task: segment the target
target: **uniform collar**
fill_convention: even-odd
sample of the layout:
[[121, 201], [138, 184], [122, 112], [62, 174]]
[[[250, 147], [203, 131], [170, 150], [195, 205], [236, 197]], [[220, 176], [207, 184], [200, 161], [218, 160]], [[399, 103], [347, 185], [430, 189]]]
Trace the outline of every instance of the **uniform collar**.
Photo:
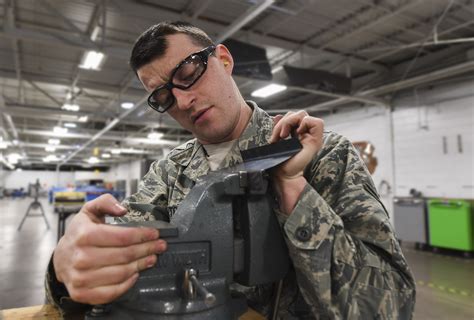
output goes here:
[[[245, 102], [250, 106], [253, 111], [249, 122], [246, 128], [238, 140], [238, 146], [239, 150], [243, 150], [267, 144], [270, 139], [273, 127], [273, 121], [271, 117], [253, 101], [249, 100]], [[205, 167], [209, 170], [203, 147], [203, 145], [194, 138], [172, 150], [169, 155], [168, 159], [182, 166], [186, 167], [190, 166], [194, 169]]]

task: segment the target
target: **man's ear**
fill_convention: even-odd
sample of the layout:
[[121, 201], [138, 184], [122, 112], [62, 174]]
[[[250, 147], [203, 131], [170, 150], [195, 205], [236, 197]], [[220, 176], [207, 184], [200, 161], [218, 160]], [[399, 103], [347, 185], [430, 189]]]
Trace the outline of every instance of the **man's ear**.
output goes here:
[[225, 69], [229, 71], [229, 75], [230, 73], [231, 75], [234, 64], [234, 61], [232, 56], [229, 50], [225, 45], [221, 44], [220, 44], [216, 46], [216, 55], [223, 65]]

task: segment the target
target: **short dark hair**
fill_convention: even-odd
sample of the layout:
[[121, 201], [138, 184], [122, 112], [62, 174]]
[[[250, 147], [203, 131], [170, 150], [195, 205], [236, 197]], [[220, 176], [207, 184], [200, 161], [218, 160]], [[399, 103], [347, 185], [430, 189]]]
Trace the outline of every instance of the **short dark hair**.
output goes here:
[[167, 36], [180, 33], [188, 35], [193, 43], [200, 46], [207, 47], [214, 44], [210, 37], [202, 30], [186, 22], [178, 21], [164, 21], [152, 26], [140, 35], [133, 46], [129, 63], [134, 72], [137, 73], [137, 70], [141, 67], [164, 55], [168, 47]]

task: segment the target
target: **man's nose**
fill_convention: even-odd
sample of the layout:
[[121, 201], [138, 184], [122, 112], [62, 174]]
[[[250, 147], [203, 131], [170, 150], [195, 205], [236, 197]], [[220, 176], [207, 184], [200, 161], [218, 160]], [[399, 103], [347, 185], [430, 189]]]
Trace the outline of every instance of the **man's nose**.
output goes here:
[[176, 88], [172, 88], [172, 92], [176, 100], [176, 104], [178, 108], [182, 110], [186, 110], [190, 108], [194, 103], [196, 99], [193, 90], [188, 90], [190, 89], [184, 90]]

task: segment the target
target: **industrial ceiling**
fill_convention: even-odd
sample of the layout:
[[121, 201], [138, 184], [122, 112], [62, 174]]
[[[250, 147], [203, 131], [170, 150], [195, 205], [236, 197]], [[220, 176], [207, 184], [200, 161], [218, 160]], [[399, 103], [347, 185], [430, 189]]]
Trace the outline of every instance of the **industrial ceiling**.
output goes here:
[[[3, 165], [11, 168], [61, 168], [107, 166], [139, 157], [157, 158], [192, 136], [166, 115], [160, 115], [146, 106], [146, 93], [128, 65], [130, 49], [138, 35], [150, 26], [164, 20], [188, 21], [203, 29], [216, 41], [236, 40], [264, 48], [275, 80], [284, 81], [286, 66], [315, 70], [349, 79], [352, 84], [349, 92], [341, 93], [318, 87], [291, 84], [285, 92], [264, 99], [252, 98], [271, 114], [304, 108], [316, 116], [351, 106], [381, 104], [389, 107], [397, 92], [435, 83], [449, 78], [472, 76], [474, 68], [474, 6], [471, 0], [204, 0], [67, 0], [0, 0], [0, 159]], [[236, 76], [236, 81], [245, 98], [251, 98], [251, 93], [272, 81]], [[105, 59], [99, 70], [90, 70], [79, 67], [89, 50], [104, 53]], [[79, 111], [66, 110], [65, 104], [79, 105]], [[54, 131], [53, 127], [61, 127], [70, 126], [67, 132]], [[120, 107], [125, 102], [134, 103], [130, 110]], [[161, 134], [158, 139], [149, 139], [148, 135], [153, 132]], [[59, 144], [51, 146], [49, 139], [60, 139]], [[9, 158], [10, 154], [18, 154], [16, 164]]]

